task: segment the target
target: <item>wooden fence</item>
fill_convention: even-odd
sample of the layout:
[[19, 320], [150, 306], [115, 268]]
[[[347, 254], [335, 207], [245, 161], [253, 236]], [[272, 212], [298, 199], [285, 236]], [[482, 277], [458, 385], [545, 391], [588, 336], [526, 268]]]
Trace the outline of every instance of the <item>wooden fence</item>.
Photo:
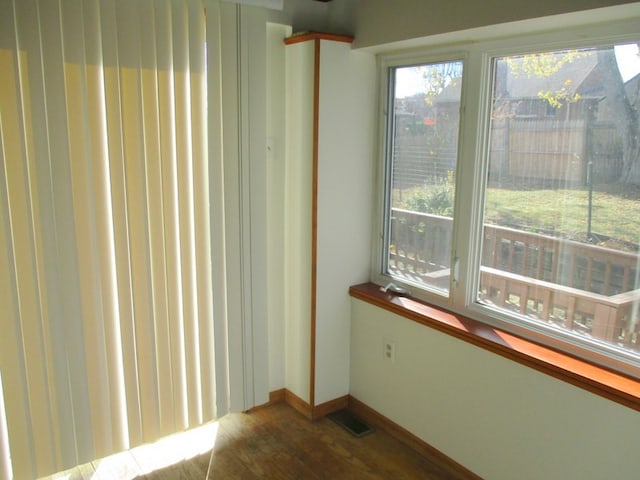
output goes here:
[[[622, 168], [622, 145], [620, 137], [612, 123], [581, 120], [515, 119], [493, 120], [491, 132], [490, 167], [490, 182], [513, 181], [537, 184], [541, 183], [585, 185], [587, 181], [587, 164], [592, 161], [592, 172], [595, 183], [608, 183], [618, 178]], [[393, 153], [393, 188], [402, 194], [402, 190], [431, 183], [437, 179], [446, 179], [456, 167], [456, 152], [457, 138], [453, 138], [452, 143], [443, 143], [438, 146], [428, 146], [424, 136], [403, 132], [395, 141]]]
[[[523, 231], [485, 224], [478, 298], [480, 301], [506, 309], [629, 349], [640, 351], [640, 290], [634, 289], [638, 272], [638, 259], [635, 254]], [[396, 209], [392, 210], [389, 269], [406, 278], [438, 287], [448, 287], [452, 222], [450, 218]]]

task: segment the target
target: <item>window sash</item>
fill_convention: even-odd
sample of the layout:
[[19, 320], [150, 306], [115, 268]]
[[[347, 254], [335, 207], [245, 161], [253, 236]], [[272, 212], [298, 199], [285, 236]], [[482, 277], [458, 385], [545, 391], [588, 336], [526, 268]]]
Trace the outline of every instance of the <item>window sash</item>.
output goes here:
[[[456, 205], [453, 229], [452, 256], [459, 273], [448, 295], [444, 297], [385, 273], [387, 265], [379, 259], [386, 257], [388, 234], [384, 230], [389, 210], [388, 190], [380, 189], [378, 202], [380, 227], [374, 239], [377, 248], [372, 273], [372, 281], [384, 285], [391, 281], [409, 288], [413, 295], [438, 306], [471, 316], [488, 324], [629, 374], [639, 376], [640, 358], [596, 342], [586, 343], [570, 334], [516, 318], [476, 302], [480, 272], [485, 188], [484, 181], [488, 172], [490, 92], [492, 70], [491, 63], [494, 57], [530, 53], [536, 51], [588, 47], [625, 43], [638, 39], [632, 23], [622, 22], [614, 26], [597, 26], [580, 29], [581, 38], [572, 30], [551, 34], [514, 37], [507, 41], [488, 41], [451, 48], [434, 48], [424, 55], [386, 55], [381, 57], [379, 63], [381, 79], [382, 119], [391, 114], [389, 106], [389, 69], [410, 64], [465, 58], [465, 74], [463, 80], [463, 90], [458, 171], [456, 182]], [[389, 139], [385, 121], [381, 121], [380, 165], [377, 174], [387, 182], [388, 169]]]
[[[405, 281], [440, 295], [448, 296], [449, 284], [440, 273], [451, 267], [451, 251], [440, 247], [450, 243], [451, 221], [449, 210], [445, 203], [455, 197], [455, 185], [452, 181], [458, 161], [457, 141], [459, 132], [459, 97], [454, 113], [457, 117], [453, 142], [440, 139], [444, 132], [438, 128], [439, 119], [432, 118], [437, 111], [437, 105], [429, 104], [427, 96], [423, 99], [412, 95], [399, 96], [399, 89], [412, 87], [406, 78], [398, 82], [402, 69], [407, 76], [412, 68], [422, 68], [417, 72], [426, 75], [434, 68], [435, 82], [442, 81], [447, 84], [428, 88], [450, 88], [457, 82], [455, 75], [458, 70], [462, 72], [464, 65], [462, 58], [453, 60], [421, 62], [390, 67], [388, 71], [389, 93], [388, 97], [385, 154], [387, 159], [385, 181], [386, 217], [384, 221], [382, 271], [391, 274], [392, 270]], [[396, 194], [403, 190], [412, 191], [423, 197], [422, 208], [430, 209], [439, 208], [435, 213], [443, 218], [431, 231], [431, 238], [438, 239], [431, 242], [429, 254], [418, 259], [417, 250], [411, 250], [411, 237], [416, 233], [405, 227], [416, 214], [404, 211], [406, 207]], [[412, 154], [400, 154], [406, 149], [412, 149], [421, 154], [430, 148], [443, 150], [452, 149], [454, 154], [446, 161], [440, 162], [433, 157], [432, 171], [421, 179], [423, 183], [399, 180], [398, 176], [406, 176]], [[427, 114], [435, 125], [416, 133], [409, 130], [418, 128], [414, 120]], [[403, 119], [402, 109], [413, 117]], [[442, 168], [448, 168], [445, 176]], [[432, 83], [426, 79], [425, 86]]]

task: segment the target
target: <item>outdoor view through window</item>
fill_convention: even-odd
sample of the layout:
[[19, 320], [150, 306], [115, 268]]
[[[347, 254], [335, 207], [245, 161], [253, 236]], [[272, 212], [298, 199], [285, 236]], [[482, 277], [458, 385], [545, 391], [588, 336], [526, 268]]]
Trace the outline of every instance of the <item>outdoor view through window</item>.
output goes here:
[[460, 112], [461, 85], [463, 69], [462, 60], [424, 65], [395, 68], [395, 93], [393, 103], [392, 180], [388, 259], [388, 269], [392, 274], [445, 291], [449, 289], [449, 272], [451, 257], [452, 220], [453, 216]]
[[[485, 151], [485, 175], [473, 181], [484, 194], [477, 217], [483, 219], [482, 234], [468, 241], [480, 246], [473, 285], [477, 305], [498, 316], [579, 339], [633, 356], [640, 356], [639, 288], [638, 245], [640, 238], [640, 61], [636, 44], [534, 53], [491, 58], [488, 108], [481, 110], [487, 122], [464, 118], [488, 126], [484, 137], [489, 143], [477, 148]], [[385, 258], [389, 275], [446, 295], [451, 283], [452, 234], [456, 176], [470, 174], [456, 167], [463, 63], [453, 62], [394, 67], [392, 99], [394, 116], [388, 157], [392, 163], [389, 193], [388, 234]]]

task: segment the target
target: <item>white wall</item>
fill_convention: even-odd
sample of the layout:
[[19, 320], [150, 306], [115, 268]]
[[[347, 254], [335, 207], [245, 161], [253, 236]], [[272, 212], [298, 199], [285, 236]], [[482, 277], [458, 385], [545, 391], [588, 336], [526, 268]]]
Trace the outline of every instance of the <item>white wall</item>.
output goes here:
[[357, 0], [355, 8], [355, 48], [368, 47], [411, 39], [516, 21], [634, 2], [631, 0], [545, 0], [541, 1], [521, 0], [494, 0], [488, 1], [466, 0], [451, 0], [447, 2], [422, 0]]
[[285, 53], [282, 40], [291, 34], [291, 28], [283, 25], [268, 23], [267, 28], [266, 48], [267, 52], [267, 119], [267, 151], [266, 155], [267, 175], [267, 199], [266, 203], [268, 228], [267, 233], [267, 264], [269, 279], [267, 285], [268, 306], [267, 313], [269, 321], [268, 339], [269, 343], [269, 388], [271, 392], [285, 387], [285, 326], [283, 320], [285, 316], [284, 295], [285, 242], [284, 227], [285, 196], [284, 191], [285, 167]]
[[312, 166], [313, 136], [314, 58], [312, 41], [285, 47], [286, 95], [286, 141], [285, 164], [285, 214], [283, 227], [285, 234], [285, 281], [283, 290], [285, 305], [285, 374], [286, 388], [310, 404], [311, 310], [312, 220]]
[[[351, 395], [373, 408], [482, 477], [489, 479], [599, 480], [604, 478], [635, 479], [640, 471], [638, 440], [640, 433], [640, 413], [442, 333], [357, 300], [352, 300], [351, 363]], [[396, 358], [393, 364], [382, 357], [383, 338], [396, 343]]]
[[352, 51], [349, 44], [339, 42], [321, 41], [318, 170], [318, 223], [316, 336], [315, 405], [349, 394], [349, 360], [350, 302], [348, 291], [350, 285], [367, 281], [369, 276], [371, 229], [372, 170], [371, 166], [374, 153], [376, 62], [372, 54]]

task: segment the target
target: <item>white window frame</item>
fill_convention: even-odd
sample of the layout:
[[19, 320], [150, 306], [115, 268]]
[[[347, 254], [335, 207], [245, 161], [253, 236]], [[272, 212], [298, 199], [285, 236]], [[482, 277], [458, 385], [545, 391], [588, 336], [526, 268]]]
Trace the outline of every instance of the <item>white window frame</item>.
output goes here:
[[[451, 46], [429, 47], [400, 54], [386, 53], [378, 57], [380, 93], [379, 134], [377, 177], [377, 207], [373, 243], [371, 280], [377, 284], [386, 285], [391, 282], [408, 289], [412, 296], [436, 306], [464, 315], [505, 331], [633, 376], [640, 379], [640, 357], [604, 344], [585, 342], [575, 334], [532, 321], [527, 322], [476, 302], [479, 278], [484, 192], [488, 166], [489, 130], [488, 122], [491, 99], [492, 58], [536, 52], [608, 45], [640, 41], [638, 18], [597, 25], [579, 25], [562, 31], [530, 33], [464, 44], [456, 43]], [[390, 88], [390, 68], [456, 60], [463, 60], [463, 74], [451, 257], [451, 271], [457, 274], [452, 275], [448, 294], [409, 283], [384, 272], [387, 261], [386, 240], [390, 209], [387, 191], [388, 177], [391, 168], [390, 153], [392, 139], [387, 116], [392, 103]]]

